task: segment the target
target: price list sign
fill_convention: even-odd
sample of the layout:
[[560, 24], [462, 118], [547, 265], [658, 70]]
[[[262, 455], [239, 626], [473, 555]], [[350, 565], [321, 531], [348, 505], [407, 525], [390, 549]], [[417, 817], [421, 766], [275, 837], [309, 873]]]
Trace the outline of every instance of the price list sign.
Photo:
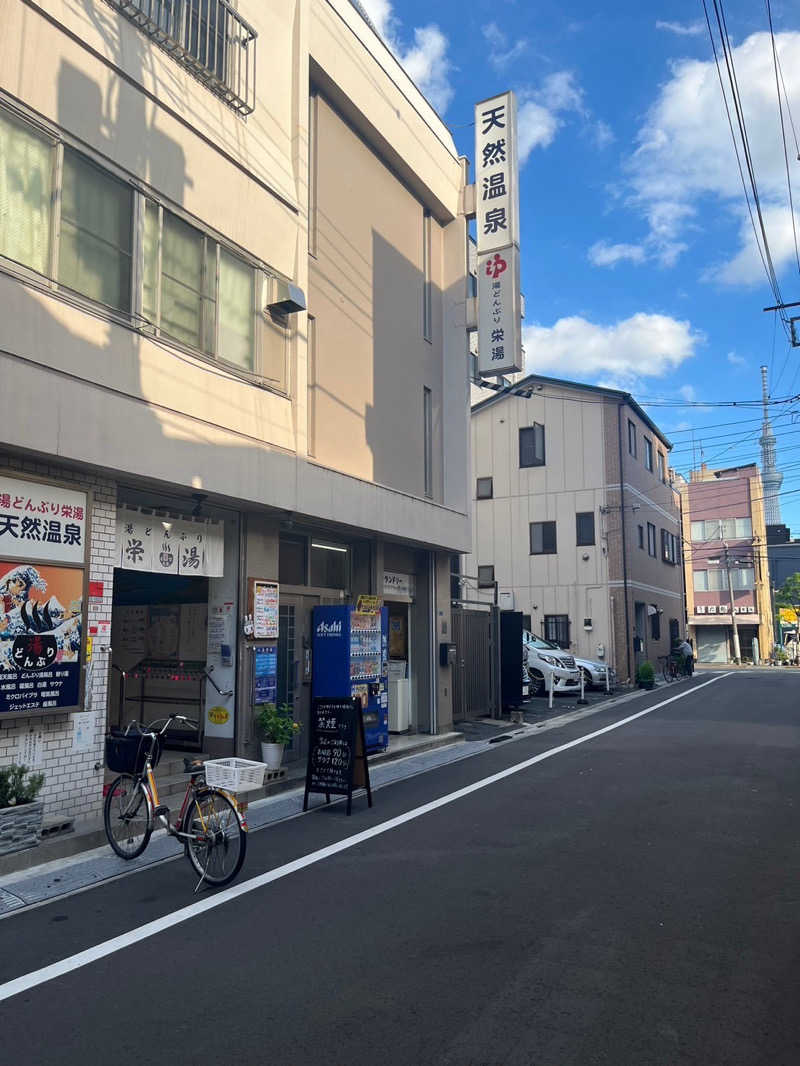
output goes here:
[[324, 793], [328, 803], [331, 795], [347, 795], [347, 815], [351, 813], [353, 789], [365, 788], [370, 808], [372, 804], [360, 701], [356, 699], [332, 699], [320, 698], [313, 700], [310, 723], [310, 733], [304, 804], [304, 810], [308, 810], [308, 798], [311, 793]]

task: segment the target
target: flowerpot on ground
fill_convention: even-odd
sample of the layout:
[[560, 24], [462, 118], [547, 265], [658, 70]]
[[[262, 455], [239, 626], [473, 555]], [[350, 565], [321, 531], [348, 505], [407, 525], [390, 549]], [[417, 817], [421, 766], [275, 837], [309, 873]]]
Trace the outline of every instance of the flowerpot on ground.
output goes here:
[[44, 801], [37, 801], [0, 808], [0, 856], [37, 846], [40, 842], [44, 808]]
[[280, 768], [283, 756], [284, 748], [284, 744], [280, 744], [267, 742], [261, 742], [261, 746], [262, 760], [270, 770], [276, 770]]

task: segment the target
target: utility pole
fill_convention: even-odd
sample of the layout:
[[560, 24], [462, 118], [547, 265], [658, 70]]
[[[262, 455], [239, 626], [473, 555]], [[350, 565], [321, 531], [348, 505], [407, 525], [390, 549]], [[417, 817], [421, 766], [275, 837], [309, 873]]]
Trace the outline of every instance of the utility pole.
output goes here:
[[735, 609], [734, 594], [731, 569], [729, 563], [729, 551], [727, 542], [724, 541], [725, 563], [730, 601], [730, 605], [734, 655], [734, 660], [736, 664], [740, 663], [741, 657], [737, 619]]

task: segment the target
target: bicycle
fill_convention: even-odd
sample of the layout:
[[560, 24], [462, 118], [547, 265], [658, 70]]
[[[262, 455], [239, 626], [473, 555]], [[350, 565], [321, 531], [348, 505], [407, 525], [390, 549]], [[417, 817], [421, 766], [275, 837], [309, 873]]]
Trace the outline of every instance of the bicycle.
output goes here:
[[681, 674], [678, 664], [672, 656], [667, 655], [665, 656], [660, 656], [659, 660], [662, 664], [662, 673], [665, 681], [670, 682], [678, 679]]
[[[157, 819], [161, 821], [168, 834], [184, 842], [186, 858], [200, 878], [195, 892], [204, 881], [215, 887], [226, 885], [239, 873], [246, 855], [247, 823], [236, 801], [228, 792], [206, 783], [203, 763], [184, 758], [184, 770], [190, 777], [177, 820], [172, 824], [168, 806], [160, 802], [153, 771], [161, 756], [161, 738], [172, 723], [177, 721], [196, 727], [196, 723], [181, 715], [171, 715], [166, 720], [158, 719], [142, 729], [133, 721], [124, 732], [117, 731], [106, 739], [106, 762], [110, 769], [119, 773], [108, 788], [104, 804], [104, 825], [109, 844], [117, 855], [126, 860], [131, 860], [142, 854], [148, 845]], [[162, 721], [165, 725], [156, 732], [155, 727]]]

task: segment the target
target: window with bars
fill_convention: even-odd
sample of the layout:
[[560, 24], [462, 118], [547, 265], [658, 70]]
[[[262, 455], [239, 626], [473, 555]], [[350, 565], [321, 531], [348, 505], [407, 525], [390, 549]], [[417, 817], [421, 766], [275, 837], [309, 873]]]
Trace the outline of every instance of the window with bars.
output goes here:
[[519, 428], [519, 465], [522, 468], [545, 465], [545, 450], [544, 425], [535, 423], [531, 426]]
[[544, 615], [544, 639], [556, 644], [563, 649], [569, 649], [570, 645], [570, 625], [569, 616], [564, 614]]

